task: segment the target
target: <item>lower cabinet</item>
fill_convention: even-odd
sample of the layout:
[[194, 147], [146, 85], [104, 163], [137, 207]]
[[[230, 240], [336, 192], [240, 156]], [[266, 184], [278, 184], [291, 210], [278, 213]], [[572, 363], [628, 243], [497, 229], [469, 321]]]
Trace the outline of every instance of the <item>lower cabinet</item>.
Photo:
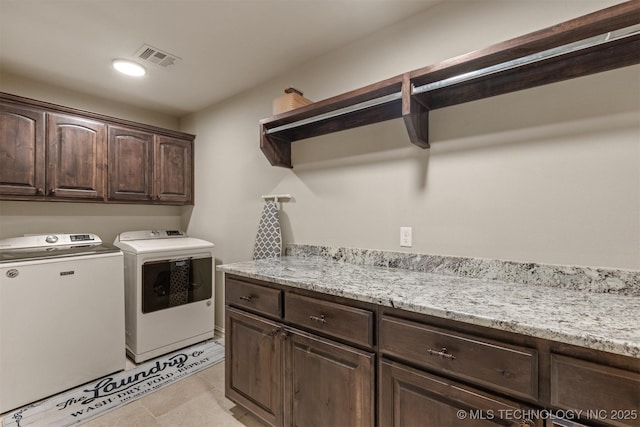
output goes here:
[[226, 334], [226, 396], [273, 426], [358, 427], [362, 426], [399, 427], [444, 427], [493, 426], [528, 427], [640, 426], [640, 365], [638, 359], [405, 311], [302, 290], [296, 288], [225, 274]]
[[[619, 427], [632, 426], [640, 426], [640, 374], [638, 373], [559, 354], [551, 353], [551, 404], [564, 411], [579, 415], [590, 421]], [[636, 368], [640, 365], [636, 360]], [[563, 426], [559, 421], [556, 425]]]
[[371, 353], [299, 330], [234, 308], [226, 307], [226, 378], [225, 385], [227, 397], [243, 406], [267, 423], [274, 426], [345, 426], [362, 427], [374, 425], [375, 379], [375, 354]]
[[379, 381], [380, 397], [379, 402], [380, 426], [390, 427], [411, 426], [447, 426], [451, 427], [486, 426], [506, 426], [523, 427], [541, 425], [537, 420], [529, 418], [534, 413], [515, 402], [497, 397], [439, 376], [433, 375], [395, 362], [382, 360], [380, 364], [380, 374]]
[[276, 323], [251, 314], [241, 312], [231, 308], [226, 308], [225, 339], [226, 353], [225, 392], [230, 399], [243, 406], [270, 425], [277, 426], [283, 425], [283, 380], [282, 376], [283, 360], [283, 344], [285, 336], [281, 336], [282, 326]]
[[345, 426], [362, 427], [374, 425], [374, 392], [375, 388], [374, 375], [375, 356], [373, 354], [298, 331], [292, 330], [289, 334], [285, 348], [285, 408], [285, 426]]

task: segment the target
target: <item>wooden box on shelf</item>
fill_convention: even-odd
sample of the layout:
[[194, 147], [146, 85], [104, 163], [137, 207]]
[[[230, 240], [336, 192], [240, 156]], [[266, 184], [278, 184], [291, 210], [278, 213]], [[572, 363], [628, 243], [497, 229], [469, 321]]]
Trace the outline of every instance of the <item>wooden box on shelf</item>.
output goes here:
[[275, 115], [301, 107], [313, 103], [310, 100], [303, 97], [303, 93], [295, 88], [290, 87], [284, 90], [285, 95], [279, 97], [273, 100], [273, 114]]

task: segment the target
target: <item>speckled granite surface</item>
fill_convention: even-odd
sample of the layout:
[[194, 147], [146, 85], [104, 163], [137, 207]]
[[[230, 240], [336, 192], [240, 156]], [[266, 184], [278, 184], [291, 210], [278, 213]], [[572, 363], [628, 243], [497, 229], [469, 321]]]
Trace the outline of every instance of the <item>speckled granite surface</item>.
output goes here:
[[336, 261], [359, 265], [400, 268], [415, 271], [475, 278], [500, 280], [505, 282], [547, 286], [570, 289], [627, 295], [640, 296], [640, 271], [634, 270], [611, 269], [576, 266], [565, 266], [476, 258], [471, 258], [386, 251], [353, 248], [290, 244], [285, 249], [285, 254], [293, 256], [318, 256]]
[[605, 293], [587, 292], [548, 286], [526, 285], [495, 280], [428, 273], [396, 268], [368, 266], [335, 261], [319, 256], [285, 256], [281, 258], [243, 262], [218, 266], [220, 271], [324, 293], [469, 323], [634, 357], [640, 357], [640, 297]]

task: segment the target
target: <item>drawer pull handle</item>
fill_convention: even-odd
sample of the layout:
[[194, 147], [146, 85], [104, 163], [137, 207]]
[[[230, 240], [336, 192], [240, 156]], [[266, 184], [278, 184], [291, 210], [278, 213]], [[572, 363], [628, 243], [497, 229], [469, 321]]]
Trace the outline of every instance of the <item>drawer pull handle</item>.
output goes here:
[[246, 296], [240, 296], [239, 298], [242, 300], [249, 302], [251, 301], [252, 297], [253, 296], [250, 295]]
[[431, 355], [439, 356], [439, 357], [448, 359], [453, 360], [455, 359], [455, 356], [447, 352], [447, 350], [444, 346], [440, 351], [432, 350], [433, 349], [428, 349], [428, 353]]
[[506, 370], [498, 370], [501, 375], [509, 379], [513, 377], [515, 375], [511, 372]]
[[309, 315], [310, 320], [312, 320], [321, 323], [326, 323], [325, 317], [324, 315], [316, 316], [311, 315], [310, 317]]

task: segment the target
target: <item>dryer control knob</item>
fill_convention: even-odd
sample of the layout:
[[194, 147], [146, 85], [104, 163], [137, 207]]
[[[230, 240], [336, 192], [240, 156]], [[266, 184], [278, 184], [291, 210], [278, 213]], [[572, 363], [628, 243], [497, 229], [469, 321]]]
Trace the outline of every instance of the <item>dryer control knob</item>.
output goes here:
[[46, 242], [49, 243], [56, 243], [58, 241], [58, 237], [54, 235], [48, 235], [45, 239]]

